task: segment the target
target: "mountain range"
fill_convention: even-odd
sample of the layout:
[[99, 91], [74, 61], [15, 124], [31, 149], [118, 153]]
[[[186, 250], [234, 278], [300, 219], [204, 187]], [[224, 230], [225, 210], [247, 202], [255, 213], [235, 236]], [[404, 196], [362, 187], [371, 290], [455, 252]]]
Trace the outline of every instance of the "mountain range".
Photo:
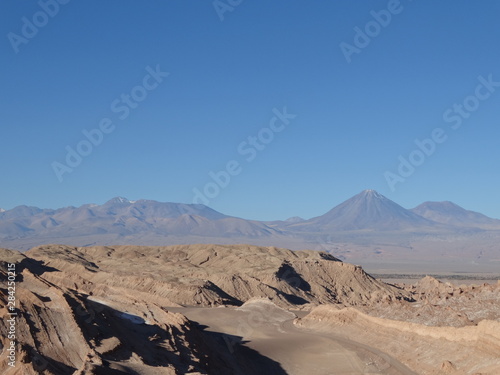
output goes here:
[[[500, 258], [496, 245], [500, 236], [500, 221], [463, 208], [451, 202], [426, 202], [412, 209], [406, 209], [373, 190], [365, 190], [333, 208], [323, 215], [306, 220], [296, 217], [281, 221], [255, 221], [226, 215], [201, 204], [166, 203], [149, 200], [131, 201], [122, 197], [114, 198], [102, 205], [86, 204], [79, 207], [68, 207], [57, 209], [44, 209], [20, 205], [10, 210], [0, 210], [0, 246], [21, 250], [48, 243], [57, 243], [76, 246], [93, 245], [164, 245], [198, 243], [241, 243], [280, 246], [296, 249], [308, 249], [324, 250], [347, 260], [368, 259], [379, 263], [396, 259], [406, 252], [404, 257], [410, 258], [432, 254], [439, 242], [442, 253], [464, 256], [463, 249], [469, 248], [466, 255], [467, 261], [477, 261], [478, 257], [484, 259], [486, 253], [491, 253], [488, 259]], [[420, 249], [422, 243], [426, 243], [425, 249], [417, 254], [407, 254], [407, 249]], [[449, 247], [450, 242], [457, 245], [453, 248]]]

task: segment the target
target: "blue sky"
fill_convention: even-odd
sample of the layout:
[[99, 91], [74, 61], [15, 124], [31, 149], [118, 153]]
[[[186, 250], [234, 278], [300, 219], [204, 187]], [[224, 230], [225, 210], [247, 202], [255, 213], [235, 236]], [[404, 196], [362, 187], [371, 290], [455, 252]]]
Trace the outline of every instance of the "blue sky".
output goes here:
[[[310, 1], [220, 0], [218, 14], [212, 1], [75, 1], [6, 1], [0, 3], [2, 89], [0, 94], [2, 130], [0, 207], [8, 209], [23, 204], [54, 208], [87, 203], [102, 203], [115, 196], [192, 203], [197, 188], [210, 207], [227, 214], [260, 220], [283, 219], [295, 215], [307, 218], [319, 215], [364, 189], [374, 189], [409, 209], [426, 200], [450, 200], [465, 207], [500, 219], [500, 88], [490, 82], [500, 82], [499, 2], [445, 1]], [[414, 142], [430, 138], [436, 129], [442, 129], [443, 136], [423, 153]], [[91, 145], [82, 132], [96, 129], [108, 118], [106, 132]], [[82, 155], [70, 167], [66, 160], [68, 148]], [[408, 164], [411, 155], [416, 165], [398, 173], [401, 156]], [[219, 186], [210, 175], [227, 169], [229, 163], [232, 174], [220, 173]], [[346, 55], [340, 46], [350, 45], [357, 52]], [[287, 112], [290, 117], [272, 122], [277, 113]], [[463, 106], [459, 127], [455, 104]], [[164, 76], [147, 78], [155, 70]], [[136, 94], [128, 102], [121, 95]], [[393, 186], [386, 182], [390, 171]], [[248, 137], [258, 137], [253, 145]]]

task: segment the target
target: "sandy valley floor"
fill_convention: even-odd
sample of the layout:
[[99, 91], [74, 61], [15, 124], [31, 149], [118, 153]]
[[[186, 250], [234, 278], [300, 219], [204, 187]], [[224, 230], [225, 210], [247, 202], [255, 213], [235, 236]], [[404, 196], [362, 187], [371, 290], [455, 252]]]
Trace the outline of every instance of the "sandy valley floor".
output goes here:
[[252, 348], [262, 355], [279, 363], [287, 374], [297, 375], [356, 374], [416, 374], [403, 365], [375, 348], [369, 347], [331, 334], [308, 331], [295, 327], [293, 322], [297, 314], [302, 317], [306, 313], [296, 312], [292, 313], [262, 301], [257, 301], [238, 308], [173, 308], [168, 310], [182, 313], [190, 319], [206, 326], [208, 331], [223, 333], [228, 335], [227, 343], [235, 352], [242, 345]]

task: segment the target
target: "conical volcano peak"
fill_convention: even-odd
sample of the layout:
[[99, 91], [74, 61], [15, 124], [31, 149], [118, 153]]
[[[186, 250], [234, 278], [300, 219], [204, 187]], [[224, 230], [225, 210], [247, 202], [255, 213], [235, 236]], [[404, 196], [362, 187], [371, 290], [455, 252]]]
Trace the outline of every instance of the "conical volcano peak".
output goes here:
[[376, 191], [377, 190], [368, 189], [361, 192], [360, 195], [366, 197], [370, 197], [381, 199], [387, 199], [387, 198]]
[[362, 192], [338, 205], [324, 215], [310, 219], [307, 224], [316, 226], [318, 231], [325, 230], [360, 230], [364, 229], [379, 230], [399, 230], [407, 228], [412, 228], [431, 225], [431, 223], [422, 217], [404, 208], [374, 190], [370, 189]]
[[378, 192], [378, 191], [371, 189], [365, 189], [367, 190], [363, 190], [362, 193], [366, 194], [382, 196], [383, 195]]

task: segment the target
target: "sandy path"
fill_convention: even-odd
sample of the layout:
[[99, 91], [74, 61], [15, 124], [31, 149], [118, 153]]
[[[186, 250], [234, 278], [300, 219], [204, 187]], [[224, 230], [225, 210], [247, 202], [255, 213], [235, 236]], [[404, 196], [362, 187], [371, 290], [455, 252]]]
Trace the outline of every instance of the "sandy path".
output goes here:
[[[327, 333], [301, 330], [293, 325], [293, 317], [273, 314], [273, 311], [243, 311], [230, 308], [201, 308], [172, 308], [168, 310], [182, 313], [190, 319], [208, 327], [207, 331], [220, 332], [243, 339], [241, 343], [257, 351], [262, 355], [280, 363], [284, 370], [290, 375], [362, 374], [415, 375], [402, 364], [376, 349]], [[241, 340], [229, 339], [227, 343], [229, 348], [237, 344]]]

